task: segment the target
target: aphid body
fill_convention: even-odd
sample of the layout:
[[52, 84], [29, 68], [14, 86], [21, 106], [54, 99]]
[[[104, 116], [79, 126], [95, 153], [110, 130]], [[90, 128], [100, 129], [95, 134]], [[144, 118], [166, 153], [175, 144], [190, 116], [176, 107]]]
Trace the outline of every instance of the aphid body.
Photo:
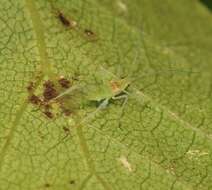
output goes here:
[[118, 79], [107, 81], [101, 85], [92, 90], [88, 93], [88, 99], [91, 101], [98, 101], [98, 102], [102, 101], [102, 103], [103, 104], [99, 105], [104, 107], [107, 106], [110, 99], [116, 100], [117, 99], [125, 99], [125, 103], [124, 101], [125, 104], [127, 100], [128, 93], [126, 90], [127, 86], [128, 87], [130, 83], [126, 78], [124, 79]]

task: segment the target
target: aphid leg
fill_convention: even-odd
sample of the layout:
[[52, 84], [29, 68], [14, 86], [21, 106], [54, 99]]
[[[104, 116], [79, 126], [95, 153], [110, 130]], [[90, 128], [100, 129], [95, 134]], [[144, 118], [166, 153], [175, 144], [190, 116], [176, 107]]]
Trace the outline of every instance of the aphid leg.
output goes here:
[[101, 103], [97, 109], [98, 110], [105, 109], [109, 103], [109, 99], [108, 98], [106, 99]]
[[75, 85], [71, 87], [60, 94], [53, 99], [54, 100], [58, 99], [68, 94], [69, 94], [75, 90], [79, 89], [81, 87], [79, 85]]
[[89, 115], [85, 117], [80, 123], [81, 124], [90, 119], [94, 117], [101, 109], [105, 109], [107, 106], [109, 102], [109, 99], [105, 99], [98, 107], [96, 110], [89, 114], [87, 114]]
[[117, 100], [124, 99], [124, 101], [122, 105], [123, 108], [126, 104], [128, 100], [128, 95], [126, 94], [118, 96], [116, 96], [112, 97], [113, 100]]

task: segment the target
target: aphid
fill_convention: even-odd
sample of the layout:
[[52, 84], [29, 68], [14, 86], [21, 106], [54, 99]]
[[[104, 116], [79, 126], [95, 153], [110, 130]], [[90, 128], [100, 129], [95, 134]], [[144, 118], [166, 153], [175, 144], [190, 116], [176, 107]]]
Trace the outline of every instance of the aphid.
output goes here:
[[[124, 99], [124, 101], [123, 105], [125, 105], [126, 102], [128, 97], [128, 93], [126, 90], [130, 83], [127, 79], [114, 79], [114, 76], [112, 80], [108, 80], [108, 79], [101, 81], [103, 82], [101, 85], [95, 86], [92, 88], [92, 86], [87, 85], [80, 85], [82, 84], [72, 86], [65, 91], [58, 95], [55, 99], [57, 99], [63, 97], [68, 94], [75, 93], [76, 90], [81, 89], [84, 99], [91, 101], [101, 102], [100, 107], [101, 108], [105, 108], [108, 104], [111, 99], [115, 100], [120, 99]], [[105, 77], [103, 73], [99, 73], [101, 77]]]
[[92, 101], [103, 102], [100, 104], [100, 108], [104, 108], [108, 105], [109, 101], [109, 100], [114, 99], [112, 100], [124, 99], [124, 101], [123, 105], [125, 105], [127, 101], [128, 97], [128, 93], [126, 90], [130, 83], [127, 79], [118, 79], [116, 80], [106, 81], [106, 83], [103, 83], [100, 88], [99, 88], [95, 90], [95, 89], [88, 95], [88, 99]]
[[42, 101], [39, 97], [33, 94], [29, 96], [29, 100], [32, 104], [36, 105], [40, 105]]
[[57, 97], [58, 94], [55, 88], [53, 83], [50, 81], [46, 81], [44, 84], [44, 89], [43, 93], [44, 101], [48, 101], [56, 97]]
[[66, 80], [63, 76], [59, 78], [61, 79], [58, 80], [58, 82], [61, 86], [61, 87], [65, 88], [69, 88], [71, 85], [70, 81], [67, 79]]

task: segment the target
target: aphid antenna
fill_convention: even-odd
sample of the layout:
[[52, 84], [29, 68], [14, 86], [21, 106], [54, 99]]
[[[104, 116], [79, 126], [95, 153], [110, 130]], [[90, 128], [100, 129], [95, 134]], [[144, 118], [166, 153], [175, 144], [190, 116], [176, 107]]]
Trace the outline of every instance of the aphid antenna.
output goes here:
[[81, 88], [81, 85], [79, 84], [77, 85], [75, 85], [66, 90], [60, 94], [56, 97], [51, 100], [56, 100], [66, 95], [71, 93], [76, 90]]
[[202, 73], [197, 71], [193, 71], [179, 70], [169, 69], [164, 71], [159, 71], [146, 73], [141, 76], [137, 78], [135, 77], [131, 77], [131, 79], [129, 79], [130, 83], [133, 83], [138, 80], [147, 76], [149, 77], [154, 76], [156, 76], [158, 74], [164, 74], [165, 77], [165, 75], [169, 76], [172, 72], [176, 72], [176, 73], [184, 75], [189, 74], [195, 74]]
[[[170, 75], [171, 72], [176, 72], [180, 74], [197, 74], [202, 72], [196, 71], [180, 70], [168, 69], [164, 71], [158, 71], [149, 73], [145, 73], [145, 74], [138, 78], [132, 77], [127, 76], [126, 78], [128, 78], [129, 82], [132, 83], [137, 80], [146, 76], [154, 76], [158, 74], [163, 74]], [[117, 79], [121, 79], [118, 76], [108, 70], [102, 66], [100, 66], [100, 70], [101, 69], [110, 75]]]

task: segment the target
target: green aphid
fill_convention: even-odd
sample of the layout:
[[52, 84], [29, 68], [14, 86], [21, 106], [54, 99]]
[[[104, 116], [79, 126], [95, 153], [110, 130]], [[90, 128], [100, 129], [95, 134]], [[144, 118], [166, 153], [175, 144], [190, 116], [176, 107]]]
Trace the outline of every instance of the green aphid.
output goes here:
[[87, 97], [88, 100], [90, 101], [94, 101], [101, 102], [100, 106], [101, 108], [105, 108], [109, 103], [109, 102], [112, 98], [114, 100], [120, 99], [124, 99], [124, 101], [123, 106], [127, 101], [128, 97], [128, 93], [126, 90], [126, 89], [130, 84], [130, 82], [125, 78], [123, 79], [113, 79], [108, 81], [104, 81], [99, 85], [88, 90]]

